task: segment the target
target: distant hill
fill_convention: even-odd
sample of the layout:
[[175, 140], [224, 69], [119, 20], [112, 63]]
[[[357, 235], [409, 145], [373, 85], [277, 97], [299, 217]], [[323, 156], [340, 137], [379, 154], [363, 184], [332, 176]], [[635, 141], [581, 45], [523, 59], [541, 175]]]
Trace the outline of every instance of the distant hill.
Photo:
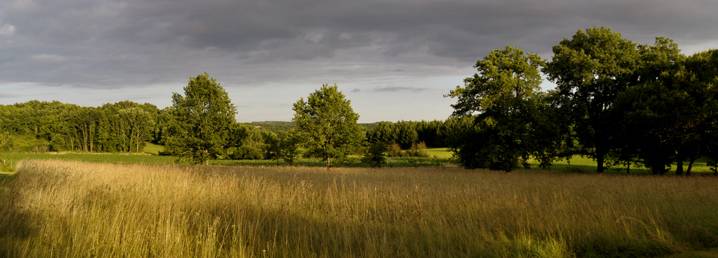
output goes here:
[[[287, 131], [294, 127], [294, 123], [290, 121], [256, 121], [254, 122], [243, 122], [239, 124], [241, 124], [260, 128], [275, 132], [280, 132]], [[366, 129], [370, 129], [374, 127], [378, 122], [372, 123], [360, 123], [358, 124]]]
[[243, 122], [239, 124], [241, 124], [260, 128], [275, 132], [280, 132], [287, 131], [293, 127], [294, 126], [293, 122], [289, 121], [259, 121], [255, 122]]

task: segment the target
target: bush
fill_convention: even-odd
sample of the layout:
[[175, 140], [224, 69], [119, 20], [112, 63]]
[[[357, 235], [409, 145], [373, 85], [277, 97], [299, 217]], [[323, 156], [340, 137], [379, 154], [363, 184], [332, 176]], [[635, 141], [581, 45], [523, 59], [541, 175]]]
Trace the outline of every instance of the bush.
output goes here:
[[279, 157], [287, 163], [289, 164], [293, 164], [296, 156], [298, 155], [299, 151], [300, 138], [295, 132], [291, 131], [292, 132], [283, 133], [279, 135], [280, 140], [279, 143]]
[[364, 162], [369, 164], [373, 167], [381, 167], [387, 163], [386, 158], [386, 153], [388, 149], [387, 144], [380, 142], [376, 142], [370, 144], [362, 160]]
[[232, 159], [239, 160], [247, 159], [252, 160], [259, 160], [264, 159], [264, 150], [258, 146], [248, 145], [244, 145], [237, 148], [230, 154], [230, 158]]
[[422, 142], [417, 144], [413, 144], [412, 146], [409, 150], [405, 151], [405, 155], [411, 157], [429, 157], [429, 153], [425, 150], [427, 149], [425, 142]]
[[394, 143], [394, 144], [389, 145], [388, 148], [387, 153], [389, 157], [402, 157], [404, 154], [399, 144]]
[[16, 135], [2, 134], [0, 137], [0, 150], [7, 151], [32, 152], [45, 152], [49, 150], [49, 142], [43, 139], [38, 139], [33, 136], [25, 135]]

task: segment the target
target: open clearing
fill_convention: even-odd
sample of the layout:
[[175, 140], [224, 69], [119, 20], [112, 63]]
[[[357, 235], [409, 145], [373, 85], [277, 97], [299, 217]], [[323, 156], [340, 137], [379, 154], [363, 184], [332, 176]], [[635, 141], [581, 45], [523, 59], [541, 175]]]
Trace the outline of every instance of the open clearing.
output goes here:
[[397, 168], [389, 169], [337, 168], [333, 169], [277, 167], [264, 168], [203, 166], [187, 167], [163, 165], [119, 165], [65, 161], [25, 161], [18, 164], [16, 175], [0, 177], [0, 256], [19, 257], [230, 257], [500, 257], [645, 256], [710, 254], [718, 245], [718, 177], [689, 177], [618, 176], [533, 172], [508, 173], [464, 170], [457, 168]]

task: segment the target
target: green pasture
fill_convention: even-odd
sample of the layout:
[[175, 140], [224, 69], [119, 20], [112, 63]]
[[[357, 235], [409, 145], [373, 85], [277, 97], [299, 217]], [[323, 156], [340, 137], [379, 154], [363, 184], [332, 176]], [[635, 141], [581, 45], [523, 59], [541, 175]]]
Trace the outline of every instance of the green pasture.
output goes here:
[[[6, 174], [14, 168], [19, 160], [63, 160], [82, 161], [98, 163], [159, 165], [176, 164], [178, 157], [156, 155], [164, 150], [164, 146], [149, 144], [145, 147], [144, 153], [88, 153], [68, 152], [64, 153], [46, 152], [42, 153], [24, 152], [14, 152], [0, 153], [0, 160], [3, 160], [5, 165], [0, 164], [0, 171]], [[426, 150], [428, 157], [388, 157], [387, 162], [387, 167], [459, 166], [454, 160], [453, 154], [449, 148], [431, 148]], [[589, 157], [581, 156], [574, 156], [569, 160], [555, 160], [549, 170], [559, 172], [590, 173], [595, 171], [596, 162]], [[211, 160], [209, 165], [238, 166], [286, 166], [291, 165], [281, 160]], [[368, 165], [361, 162], [361, 155], [351, 155], [345, 159], [335, 161], [333, 166], [348, 167], [367, 167]], [[324, 166], [323, 162], [317, 158], [297, 158], [292, 166]], [[699, 174], [714, 173], [704, 160], [698, 160], [693, 166], [692, 172]], [[636, 164], [630, 164], [630, 174], [646, 174], [650, 173], [649, 169]], [[623, 174], [627, 172], [625, 165], [615, 165], [609, 167], [606, 172], [612, 174]], [[541, 170], [535, 160], [529, 160], [530, 169], [521, 171]], [[674, 163], [672, 170], [676, 168]], [[684, 164], [684, 169], [688, 167]]]

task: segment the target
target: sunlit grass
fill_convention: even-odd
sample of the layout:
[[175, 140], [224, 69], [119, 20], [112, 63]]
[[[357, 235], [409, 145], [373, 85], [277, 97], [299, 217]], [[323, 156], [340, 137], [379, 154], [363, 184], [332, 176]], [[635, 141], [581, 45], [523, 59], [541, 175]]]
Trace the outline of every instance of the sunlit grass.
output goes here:
[[244, 167], [116, 165], [67, 161], [25, 161], [18, 166], [16, 175], [0, 181], [0, 256], [15, 257], [400, 257], [493, 257], [654, 256], [690, 252], [718, 247], [718, 177], [601, 176], [590, 174], [547, 173], [538, 171], [509, 173], [453, 168], [404, 168], [384, 169], [350, 168]]
[[[19, 160], [69, 160], [101, 163], [124, 164], [165, 165], [177, 164], [177, 157], [152, 155], [145, 153], [60, 153], [32, 153], [10, 152], [8, 153], [0, 153], [0, 160], [5, 161], [6, 165], [4, 169], [0, 165], [0, 171], [11, 171]], [[391, 157], [387, 159], [387, 167], [435, 167], [454, 166], [458, 165], [454, 159], [451, 150], [447, 148], [431, 148], [426, 150], [430, 157]], [[592, 173], [596, 171], [596, 162], [588, 157], [576, 155], [568, 162], [564, 159], [555, 160], [549, 169], [556, 172], [569, 172]], [[216, 165], [239, 166], [289, 166], [286, 162], [279, 160], [212, 160], [209, 164]], [[361, 155], [353, 155], [341, 162], [334, 162], [335, 166], [346, 167], [368, 167], [369, 164], [361, 162]], [[324, 166], [323, 162], [317, 158], [297, 158], [293, 166]], [[703, 159], [694, 163], [692, 172], [699, 174], [713, 174], [711, 169]], [[649, 169], [636, 164], [631, 164], [630, 173], [635, 174], [650, 174]], [[608, 167], [607, 173], [616, 174], [626, 174], [626, 168], [622, 165]], [[529, 163], [533, 170], [541, 170], [535, 160], [530, 160]], [[159, 150], [162, 146], [156, 145], [150, 149]], [[675, 171], [675, 163], [671, 169]], [[688, 165], [684, 164], [684, 170]]]
[[143, 152], [148, 154], [157, 155], [164, 151], [165, 151], [165, 147], [163, 145], [159, 145], [147, 142], [145, 145], [144, 149], [143, 147]]
[[453, 152], [448, 148], [430, 148], [426, 149], [426, 151], [429, 156], [432, 157], [439, 159], [449, 160], [453, 158]]
[[[58, 153], [48, 152], [42, 153], [20, 152], [8, 152], [6, 153], [0, 153], [0, 159], [5, 160], [12, 169], [18, 161], [27, 160], [61, 160], [82, 161], [98, 163], [127, 164], [160, 165], [169, 165], [177, 163], [178, 157], [151, 155], [144, 153], [86, 153], [76, 152]], [[440, 166], [450, 165], [452, 162], [445, 159], [439, 159], [431, 157], [392, 157], [387, 160], [387, 166], [394, 167]], [[280, 160], [212, 160], [208, 163], [214, 165], [243, 166], [288, 166], [289, 164]], [[335, 161], [335, 166], [350, 167], [368, 167], [369, 164], [361, 162], [361, 155], [356, 155], [340, 162]], [[292, 165], [299, 166], [324, 166], [324, 162], [320, 159], [316, 158], [297, 158]]]

